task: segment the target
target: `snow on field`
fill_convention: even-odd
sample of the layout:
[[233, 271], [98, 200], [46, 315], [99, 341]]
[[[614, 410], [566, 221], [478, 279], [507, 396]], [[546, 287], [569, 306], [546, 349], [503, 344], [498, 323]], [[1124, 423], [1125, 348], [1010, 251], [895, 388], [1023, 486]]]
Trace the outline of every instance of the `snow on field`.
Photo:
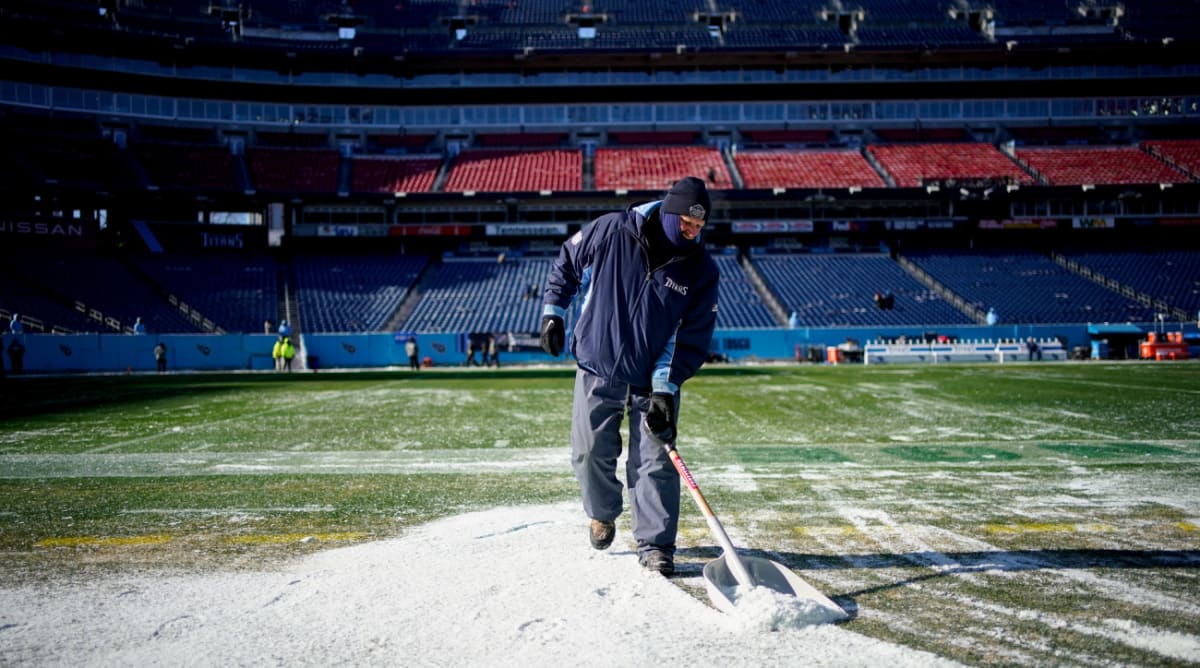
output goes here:
[[861, 636], [834, 625], [804, 625], [802, 619], [751, 606], [732, 615], [720, 613], [666, 579], [641, 569], [621, 538], [609, 551], [596, 552], [587, 545], [585, 517], [573, 504], [497, 509], [449, 518], [420, 527], [400, 538], [326, 551], [269, 571], [185, 575], [133, 574], [0, 589], [0, 665], [290, 665], [530, 666], [557, 663], [575, 666], [649, 665], [660, 661], [701, 666], [922, 666], [953, 665], [933, 655]]

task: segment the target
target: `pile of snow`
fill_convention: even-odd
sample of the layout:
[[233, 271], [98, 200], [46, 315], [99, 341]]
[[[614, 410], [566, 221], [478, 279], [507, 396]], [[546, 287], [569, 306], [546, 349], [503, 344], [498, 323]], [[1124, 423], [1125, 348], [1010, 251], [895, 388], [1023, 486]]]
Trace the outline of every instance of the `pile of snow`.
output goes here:
[[591, 549], [586, 538], [586, 518], [573, 504], [495, 509], [432, 522], [395, 539], [331, 550], [300, 559], [275, 572], [168, 575], [122, 575], [91, 581], [0, 587], [0, 665], [350, 665], [521, 666], [542, 665], [603, 666], [685, 662], [702, 666], [912, 666], [951, 665], [935, 656], [862, 636], [835, 625], [810, 625], [803, 611], [790, 610], [761, 587], [746, 594], [745, 614], [724, 615], [666, 579], [642, 569], [622, 541], [603, 553]]
[[772, 631], [803, 628], [810, 625], [827, 623], [843, 619], [815, 601], [795, 596], [783, 594], [763, 586], [748, 587], [738, 586], [733, 596], [734, 608], [729, 612], [734, 621], [749, 630]]

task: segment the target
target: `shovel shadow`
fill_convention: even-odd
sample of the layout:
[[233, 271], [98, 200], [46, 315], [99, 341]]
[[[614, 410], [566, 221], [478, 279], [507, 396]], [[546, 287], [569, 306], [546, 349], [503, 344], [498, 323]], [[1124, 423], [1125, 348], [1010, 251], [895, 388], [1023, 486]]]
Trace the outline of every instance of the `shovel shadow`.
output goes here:
[[[1008, 573], [1045, 570], [1135, 569], [1200, 569], [1200, 550], [1054, 549], [950, 552], [864, 553], [831, 556], [786, 552], [739, 549], [739, 553], [774, 560], [795, 571], [802, 577], [807, 571], [903, 568], [925, 568], [931, 571], [897, 581], [847, 592], [826, 594], [853, 618], [857, 615], [857, 598], [958, 574], [997, 572]], [[722, 550], [714, 545], [680, 549], [677, 554], [689, 560], [710, 560], [720, 556]], [[698, 573], [702, 566], [694, 566]]]

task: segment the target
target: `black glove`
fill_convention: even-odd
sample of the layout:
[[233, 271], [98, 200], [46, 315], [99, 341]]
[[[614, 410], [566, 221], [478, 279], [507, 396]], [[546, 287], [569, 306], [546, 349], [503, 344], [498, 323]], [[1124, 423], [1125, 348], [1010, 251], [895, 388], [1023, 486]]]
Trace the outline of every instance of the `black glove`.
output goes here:
[[676, 420], [674, 395], [670, 393], [653, 393], [650, 398], [650, 405], [644, 419], [647, 431], [656, 439], [663, 444], [672, 444], [676, 436], [675, 429]]
[[542, 318], [540, 341], [543, 350], [553, 357], [557, 357], [561, 354], [564, 347], [565, 339], [565, 328], [563, 318], [552, 315], [546, 315]]

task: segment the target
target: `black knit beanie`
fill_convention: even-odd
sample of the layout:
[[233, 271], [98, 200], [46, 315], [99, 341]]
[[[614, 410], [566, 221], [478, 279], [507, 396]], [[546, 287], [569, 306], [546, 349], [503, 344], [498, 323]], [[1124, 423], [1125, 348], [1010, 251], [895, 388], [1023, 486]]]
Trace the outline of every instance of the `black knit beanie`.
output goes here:
[[711, 208], [711, 201], [704, 182], [699, 178], [692, 176], [687, 176], [673, 184], [662, 203], [662, 211], [668, 213], [687, 215], [704, 220], [708, 218]]

